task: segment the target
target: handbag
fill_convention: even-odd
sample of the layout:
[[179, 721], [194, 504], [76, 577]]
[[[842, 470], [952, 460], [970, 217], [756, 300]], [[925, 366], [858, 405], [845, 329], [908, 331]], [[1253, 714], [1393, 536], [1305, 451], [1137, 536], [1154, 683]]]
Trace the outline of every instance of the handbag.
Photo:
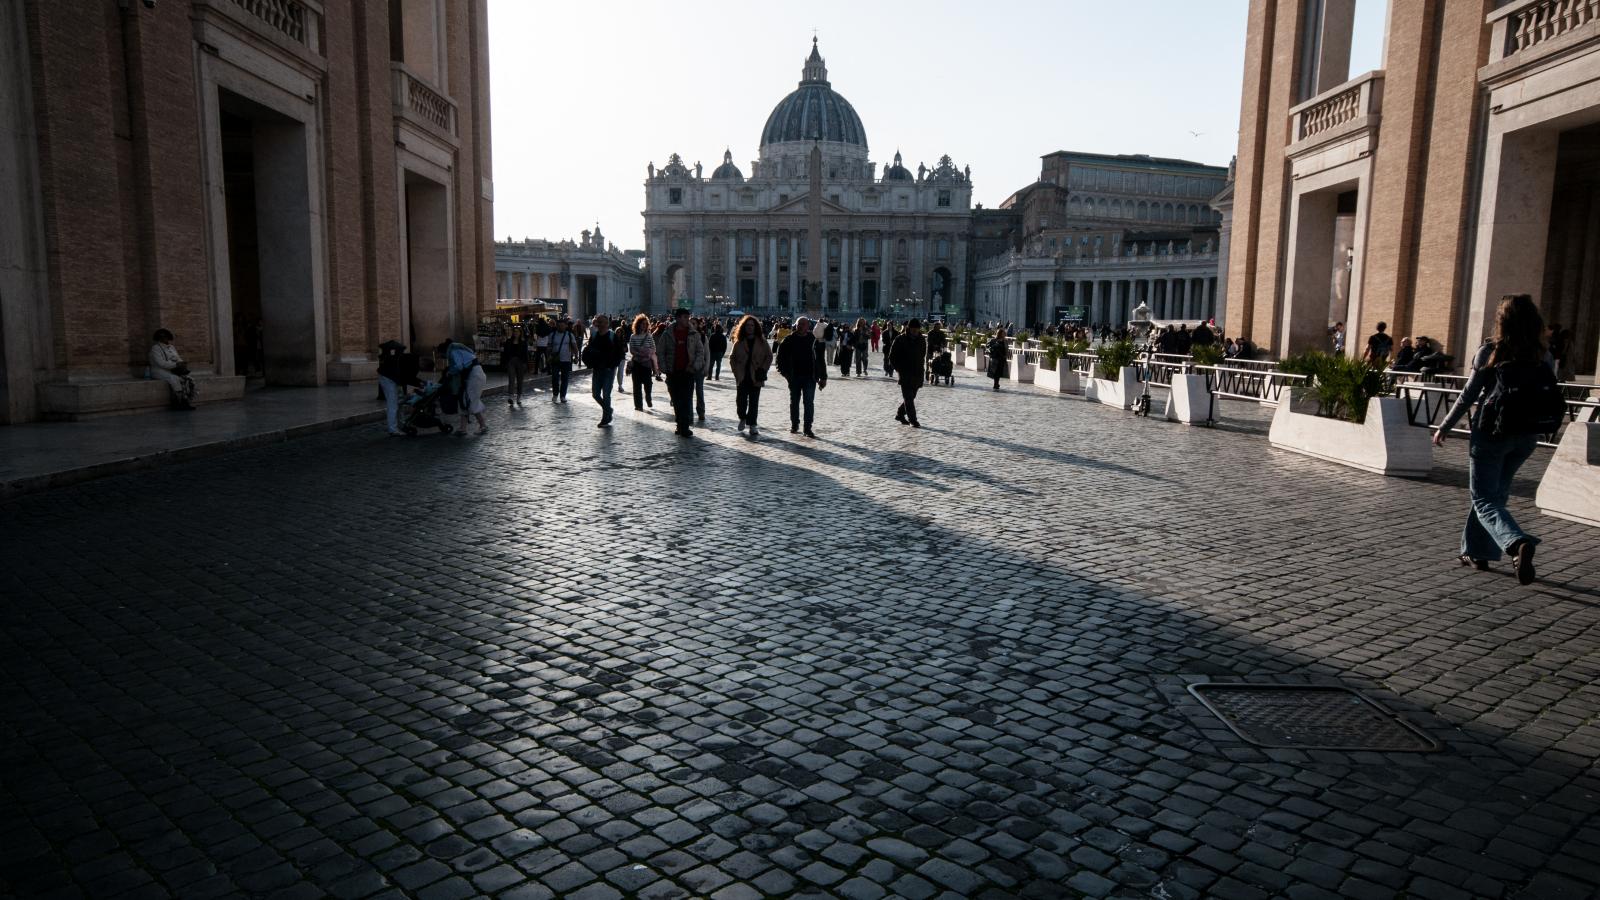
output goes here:
[[190, 375], [191, 371], [187, 365], [183, 363], [178, 363], [171, 371], [176, 375], [182, 377], [186, 377]]

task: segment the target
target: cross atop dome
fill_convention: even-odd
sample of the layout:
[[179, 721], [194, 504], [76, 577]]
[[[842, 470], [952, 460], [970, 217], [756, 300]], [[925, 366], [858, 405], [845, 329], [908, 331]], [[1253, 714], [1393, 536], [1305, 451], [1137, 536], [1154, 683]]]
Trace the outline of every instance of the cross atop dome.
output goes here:
[[801, 84], [813, 83], [828, 84], [827, 72], [824, 60], [820, 55], [817, 38], [814, 34], [812, 50], [804, 65]]

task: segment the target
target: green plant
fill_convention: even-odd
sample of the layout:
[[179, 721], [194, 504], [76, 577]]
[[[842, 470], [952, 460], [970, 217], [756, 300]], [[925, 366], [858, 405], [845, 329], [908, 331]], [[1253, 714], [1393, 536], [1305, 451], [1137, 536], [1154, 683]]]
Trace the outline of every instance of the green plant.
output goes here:
[[1130, 340], [1123, 339], [1104, 344], [1095, 350], [1098, 360], [1096, 371], [1097, 377], [1108, 380], [1118, 378], [1122, 368], [1135, 364], [1137, 357], [1136, 345]]
[[1194, 362], [1198, 365], [1210, 366], [1220, 364], [1225, 358], [1225, 351], [1219, 346], [1215, 344], [1197, 345], [1192, 348], [1192, 355]]
[[1043, 356], [1043, 366], [1047, 369], [1054, 370], [1065, 351], [1065, 342], [1059, 338], [1052, 335], [1042, 335], [1039, 340]]
[[1308, 351], [1285, 358], [1277, 367], [1281, 372], [1306, 376], [1308, 387], [1319, 402], [1317, 415], [1363, 423], [1370, 398], [1384, 394], [1382, 373], [1363, 361], [1319, 351]]

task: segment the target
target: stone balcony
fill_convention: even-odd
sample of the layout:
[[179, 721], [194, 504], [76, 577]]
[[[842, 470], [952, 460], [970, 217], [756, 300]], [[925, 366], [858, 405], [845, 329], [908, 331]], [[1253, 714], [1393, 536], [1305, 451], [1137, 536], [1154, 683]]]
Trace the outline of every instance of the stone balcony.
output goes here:
[[1480, 81], [1490, 83], [1526, 73], [1532, 69], [1559, 63], [1572, 56], [1593, 51], [1600, 43], [1600, 0], [1515, 0], [1487, 15], [1486, 24], [1491, 30], [1487, 62], [1479, 71]]
[[436, 90], [400, 62], [393, 62], [391, 66], [393, 81], [393, 107], [397, 124], [406, 123], [444, 140], [452, 146], [459, 144], [457, 105], [448, 97]]
[[1383, 70], [1373, 70], [1336, 86], [1290, 109], [1291, 141], [1286, 153], [1291, 159], [1317, 152], [1338, 144], [1361, 143], [1363, 152], [1369, 152], [1375, 145], [1380, 118], [1384, 76]]

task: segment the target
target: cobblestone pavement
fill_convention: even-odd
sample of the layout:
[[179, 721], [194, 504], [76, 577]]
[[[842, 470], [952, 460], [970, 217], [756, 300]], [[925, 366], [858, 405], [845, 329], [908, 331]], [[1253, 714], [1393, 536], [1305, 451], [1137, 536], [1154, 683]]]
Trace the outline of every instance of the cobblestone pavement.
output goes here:
[[[997, 394], [967, 373], [953, 387], [925, 389], [920, 432], [892, 422], [897, 392], [886, 380], [834, 381], [820, 396], [816, 441], [788, 435], [780, 391], [768, 389], [759, 443], [735, 434], [727, 381], [707, 388], [713, 421], [690, 442], [673, 437], [664, 402], [603, 432], [587, 395], [558, 407], [539, 396], [520, 412], [492, 405], [489, 437], [392, 439], [366, 427], [17, 499], [1, 506], [0, 892], [28, 896], [534, 897], [1250, 897], [1585, 898], [1600, 892], [1599, 780], [1600, 533], [1538, 515], [1528, 502], [1543, 455], [1531, 467], [1515, 508], [1542, 537], [1539, 584], [1458, 569], [1452, 557], [1465, 503], [1458, 441], [1438, 482], [1389, 480], [1269, 449], [1249, 409], [1227, 429], [1184, 428], [1018, 387]], [[1187, 698], [1186, 683], [1225, 680], [1337, 682], [1365, 689], [1443, 744], [1438, 753], [1258, 751], [1240, 743]]]

